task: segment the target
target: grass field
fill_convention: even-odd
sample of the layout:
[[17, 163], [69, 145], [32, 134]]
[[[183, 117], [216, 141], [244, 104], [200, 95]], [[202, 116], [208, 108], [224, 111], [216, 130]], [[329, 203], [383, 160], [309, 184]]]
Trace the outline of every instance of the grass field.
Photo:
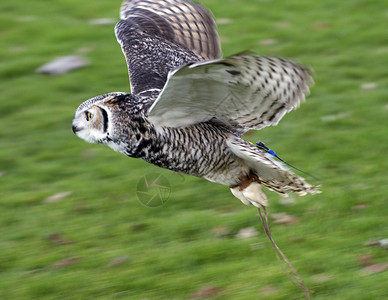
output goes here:
[[[291, 284], [281, 270], [253, 207], [246, 207], [231, 195], [228, 188], [188, 176], [178, 176], [138, 160], [127, 158], [101, 145], [89, 145], [74, 136], [71, 130], [72, 117], [78, 105], [90, 97], [108, 92], [129, 90], [125, 61], [113, 33], [114, 24], [102, 26], [91, 25], [90, 20], [102, 18], [118, 18], [119, 1], [64, 0], [50, 1], [20, 1], [2, 0], [0, 4], [0, 225], [0, 299], [185, 299], [206, 294], [215, 299], [303, 299], [303, 293]], [[224, 56], [250, 49], [262, 54], [293, 58], [315, 68], [315, 84], [306, 103], [283, 119], [278, 126], [247, 134], [246, 139], [253, 141], [263, 140], [289, 162], [319, 177], [323, 193], [319, 195], [293, 199], [286, 206], [275, 193], [268, 193], [271, 204], [269, 211], [273, 236], [312, 291], [312, 299], [388, 299], [388, 272], [379, 270], [388, 264], [387, 248], [366, 245], [388, 237], [387, 207], [388, 181], [388, 8], [387, 1], [347, 0], [339, 1], [203, 0], [203, 4], [212, 10], [218, 21]], [[171, 187], [170, 198], [162, 207], [148, 208], [137, 201], [136, 188], [140, 178], [149, 173], [160, 174], [167, 178]], [[89, 60], [89, 66], [64, 75], [50, 76], [34, 73], [39, 66], [57, 57], [79, 53]], [[249, 227], [255, 227], [261, 234], [245, 239], [235, 237], [237, 232]], [[295, 222], [274, 223], [279, 212], [293, 217]]]

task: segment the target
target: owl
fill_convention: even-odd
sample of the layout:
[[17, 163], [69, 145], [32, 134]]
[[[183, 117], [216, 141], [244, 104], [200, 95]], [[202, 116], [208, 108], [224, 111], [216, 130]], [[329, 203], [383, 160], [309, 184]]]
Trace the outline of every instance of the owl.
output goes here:
[[266, 151], [244, 140], [241, 136], [248, 130], [257, 130], [277, 124], [286, 113], [298, 107], [308, 93], [312, 81], [310, 69], [286, 59], [255, 55], [249, 51], [223, 58], [215, 22], [211, 13], [199, 4], [186, 0], [125, 0], [121, 7], [120, 14], [121, 20], [115, 25], [115, 34], [124, 54], [129, 72], [131, 93], [121, 92], [110, 93], [92, 98], [81, 104], [76, 111], [72, 124], [73, 133], [88, 143], [101, 143], [127, 156], [142, 159], [154, 165], [174, 171], [203, 178], [210, 181], [228, 186], [233, 194], [245, 204], [260, 207], [269, 205], [262, 186], [285, 197], [291, 192], [301, 195], [318, 193], [318, 189], [290, 171]]

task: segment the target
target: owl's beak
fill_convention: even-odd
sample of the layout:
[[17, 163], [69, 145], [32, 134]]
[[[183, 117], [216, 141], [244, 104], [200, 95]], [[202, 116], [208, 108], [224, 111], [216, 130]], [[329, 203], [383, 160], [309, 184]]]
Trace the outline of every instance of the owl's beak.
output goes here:
[[72, 129], [75, 135], [80, 129], [78, 128], [74, 125], [72, 125]]

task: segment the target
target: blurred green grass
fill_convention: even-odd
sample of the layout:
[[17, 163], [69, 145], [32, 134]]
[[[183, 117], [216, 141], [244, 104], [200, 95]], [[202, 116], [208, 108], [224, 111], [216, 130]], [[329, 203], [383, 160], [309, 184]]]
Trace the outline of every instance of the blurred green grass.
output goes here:
[[[88, 145], [74, 136], [71, 130], [71, 120], [78, 105], [88, 98], [111, 91], [128, 91], [128, 80], [125, 62], [114, 36], [113, 25], [94, 26], [89, 21], [99, 18], [118, 18], [119, 1], [92, 1], [58, 0], [54, 2], [2, 0], [0, 4], [0, 139], [0, 299], [185, 299], [205, 285], [219, 288], [213, 299], [303, 299], [302, 293], [291, 284], [278, 266], [270, 244], [264, 235], [255, 208], [244, 206], [230, 194], [229, 189], [192, 177], [181, 177], [134, 159], [129, 159], [100, 145]], [[250, 48], [261, 54], [289, 57], [312, 66], [316, 75], [312, 93], [300, 109], [286, 116], [278, 126], [246, 135], [250, 141], [263, 140], [291, 163], [321, 178], [323, 194], [295, 199], [295, 203], [285, 207], [276, 194], [268, 193], [271, 203], [270, 214], [282, 212], [298, 217], [299, 222], [287, 225], [272, 224], [273, 236], [313, 292], [312, 299], [387, 299], [388, 272], [364, 275], [361, 257], [366, 257], [374, 263], [387, 263], [387, 252], [384, 248], [364, 246], [368, 240], [388, 238], [387, 218], [388, 162], [385, 158], [388, 150], [387, 134], [388, 100], [388, 8], [386, 1], [312, 1], [202, 0], [220, 22], [219, 28], [225, 56]], [[172, 191], [169, 201], [162, 207], [153, 209], [142, 206], [136, 199], [136, 184], [146, 173], [160, 173], [170, 181]], [[39, 66], [56, 57], [80, 53], [90, 61], [90, 66], [58, 77], [33, 73]], [[233, 238], [216, 238], [213, 228], [226, 227], [232, 234], [251, 225], [261, 232], [259, 236], [244, 240]], [[68, 190], [72, 194], [54, 203], [47, 203], [46, 198]], [[53, 263], [76, 257], [75, 264], [56, 268]], [[70, 242], [63, 245], [52, 239], [54, 234]], [[111, 266], [112, 259], [126, 257], [121, 264]], [[360, 87], [372, 82], [370, 90]]]

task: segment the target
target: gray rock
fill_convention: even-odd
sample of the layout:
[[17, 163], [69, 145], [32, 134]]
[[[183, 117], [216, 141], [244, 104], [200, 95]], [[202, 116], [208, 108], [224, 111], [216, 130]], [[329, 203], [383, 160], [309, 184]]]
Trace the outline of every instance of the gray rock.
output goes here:
[[369, 82], [371, 83], [365, 83], [360, 86], [360, 87], [362, 90], [366, 90], [375, 89], [377, 86], [377, 84], [373, 82]]
[[116, 19], [108, 18], [103, 18], [99, 19], [94, 19], [90, 21], [90, 24], [93, 25], [101, 26], [105, 25], [109, 25], [117, 23], [117, 21]]
[[246, 239], [254, 237], [258, 235], [260, 233], [253, 227], [247, 227], [249, 228], [244, 228], [239, 231], [236, 235], [236, 237], [242, 239]]
[[87, 60], [84, 58], [80, 56], [68, 56], [64, 57], [60, 57], [48, 63], [47, 63], [36, 70], [37, 73], [41, 73], [54, 75], [67, 73], [75, 69], [76, 69], [87, 66], [89, 64]]
[[384, 248], [388, 248], [388, 239], [382, 239], [384, 240], [379, 240], [379, 242], [380, 246]]
[[43, 203], [57, 203], [61, 201], [63, 199], [71, 195], [72, 193], [71, 191], [67, 191], [65, 192], [61, 192], [46, 198], [46, 199], [43, 200]]

